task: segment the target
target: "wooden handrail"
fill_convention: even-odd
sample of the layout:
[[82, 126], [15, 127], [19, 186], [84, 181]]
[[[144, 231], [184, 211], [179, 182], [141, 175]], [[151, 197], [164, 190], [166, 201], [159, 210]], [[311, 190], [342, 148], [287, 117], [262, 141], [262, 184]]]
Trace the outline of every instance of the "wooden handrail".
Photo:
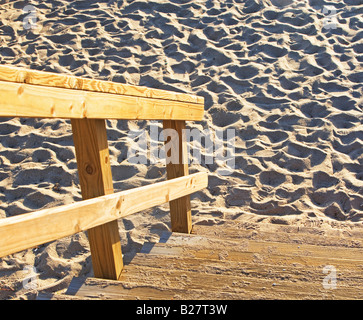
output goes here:
[[125, 95], [68, 89], [10, 82], [0, 81], [0, 117], [32, 117], [37, 118], [96, 119], [165, 120], [201, 120], [204, 112], [203, 105], [187, 102], [173, 101], [155, 98], [149, 98]]
[[4, 65], [0, 65], [0, 80], [10, 82], [31, 84], [49, 87], [53, 87], [86, 91], [109, 93], [143, 98], [158, 99], [190, 103], [204, 105], [204, 98], [200, 96], [164, 90], [125, 84], [102, 80], [79, 77], [51, 72], [40, 71], [17, 67]]
[[[207, 173], [189, 175], [187, 156], [187, 143], [184, 131], [186, 120], [202, 120], [204, 111], [204, 99], [197, 96], [181, 93], [72, 76], [0, 65], [0, 117], [66, 118], [71, 120], [72, 129], [83, 201], [73, 204], [8, 218], [0, 219], [0, 257], [83, 231], [87, 230], [90, 244], [92, 261], [95, 277], [111, 279], [118, 279], [123, 267], [121, 248], [117, 219], [125, 216], [166, 202], [170, 202], [170, 210], [172, 231], [190, 233], [191, 229], [191, 215], [190, 194], [207, 186]], [[174, 129], [178, 134], [177, 140], [179, 162], [167, 164], [167, 181], [114, 194], [109, 154], [105, 119], [163, 120], [165, 128]]]
[[208, 178], [206, 173], [202, 172], [190, 175], [157, 183], [99, 197], [53, 208], [40, 210], [32, 213], [27, 213], [12, 217], [0, 219], [0, 257], [1, 257], [45, 243], [96, 227], [106, 223], [132, 214], [179, 198], [207, 187]]

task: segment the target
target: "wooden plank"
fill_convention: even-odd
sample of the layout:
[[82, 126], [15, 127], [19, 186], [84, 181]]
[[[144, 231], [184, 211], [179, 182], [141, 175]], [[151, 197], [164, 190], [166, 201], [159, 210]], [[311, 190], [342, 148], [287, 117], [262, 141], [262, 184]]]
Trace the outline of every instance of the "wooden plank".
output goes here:
[[[135, 262], [125, 266], [123, 271], [126, 277], [139, 273], [148, 268], [153, 268], [155, 273], [161, 275], [167, 280], [171, 281], [172, 277], [168, 271], [178, 270], [181, 274], [184, 272], [193, 272], [200, 275], [204, 274], [225, 275], [241, 277], [258, 278], [271, 279], [269, 280], [279, 279], [283, 280], [288, 279], [291, 281], [306, 281], [316, 278], [322, 279], [327, 274], [323, 272], [323, 266], [317, 266], [297, 264], [293, 265], [283, 264], [259, 263], [247, 259], [238, 261], [224, 259], [218, 260], [206, 257], [202, 259], [186, 255], [175, 257], [173, 262], [171, 262], [174, 257], [170, 257], [157, 254], [146, 255], [138, 254], [135, 258]], [[356, 268], [344, 269], [337, 269], [337, 275], [341, 285], [347, 286], [351, 283], [355, 282], [355, 287], [363, 288], [363, 276], [356, 263]], [[167, 270], [164, 274], [162, 271], [163, 267]], [[165, 266], [170, 263], [169, 267]], [[145, 277], [140, 276], [141, 279]]]
[[148, 253], [155, 254], [173, 255], [177, 256], [185, 254], [198, 258], [221, 259], [236, 261], [240, 261], [246, 257], [245, 253], [254, 253], [259, 254], [261, 258], [265, 255], [269, 256], [273, 255], [283, 255], [289, 258], [293, 256], [294, 258], [299, 257], [306, 258], [307, 256], [322, 259], [326, 258], [328, 259], [332, 258], [337, 259], [352, 260], [352, 263], [356, 263], [359, 261], [363, 266], [363, 255], [360, 248], [355, 250], [336, 247], [330, 247], [326, 248], [312, 245], [303, 245], [256, 241], [251, 241], [240, 243], [234, 243], [234, 246], [229, 246], [231, 242], [225, 241], [225, 243], [221, 240], [220, 242], [210, 241], [207, 246], [201, 245], [195, 245], [191, 246], [186, 244], [177, 244], [173, 242], [168, 244], [162, 243], [156, 243]]
[[317, 233], [295, 232], [283, 232], [281, 228], [277, 228], [277, 226], [271, 225], [269, 231], [269, 226], [249, 229], [243, 227], [236, 229], [236, 227], [230, 226], [212, 225], [214, 226], [198, 225], [194, 225], [192, 230], [193, 234], [199, 235], [210, 236], [216, 238], [234, 240], [251, 239], [255, 240], [279, 242], [289, 242], [299, 244], [313, 244], [321, 246], [335, 246], [355, 248], [363, 248], [363, 239], [346, 235], [335, 236], [327, 235], [323, 232], [322, 234]]
[[340, 273], [349, 271], [349, 274], [355, 273], [355, 279], [363, 284], [363, 277], [362, 273], [363, 259], [360, 257], [354, 257], [354, 253], [345, 252], [344, 256], [334, 255], [334, 251], [325, 253], [319, 250], [311, 251], [296, 248], [292, 251], [288, 251], [285, 247], [271, 246], [267, 243], [252, 244], [251, 247], [243, 249], [243, 246], [237, 244], [233, 247], [229, 247], [227, 243], [223, 249], [221, 244], [218, 246], [211, 242], [210, 247], [200, 246], [186, 247], [164, 244], [155, 244], [148, 254], [156, 256], [185, 257], [205, 260], [206, 259], [212, 264], [221, 261], [242, 263], [261, 264], [272, 266], [275, 265], [281, 265], [288, 269], [297, 265], [304, 266], [308, 265], [317, 268], [321, 267], [319, 271], [321, 275], [323, 267], [329, 265], [333, 265]]
[[29, 248], [83, 231], [129, 215], [167, 202], [205, 188], [208, 184], [208, 178], [207, 173], [198, 173], [128, 190], [58, 207], [38, 211], [8, 218], [0, 219], [0, 257], [4, 256]]
[[[358, 240], [363, 239], [363, 223], [356, 223], [348, 221], [340, 221], [318, 219], [318, 218], [305, 221], [303, 220], [298, 223], [293, 222], [288, 224], [284, 224], [261, 221], [258, 221], [258, 217], [254, 217], [252, 221], [248, 220], [212, 218], [214, 219], [211, 221], [200, 221], [194, 225], [194, 229], [196, 230], [201, 227], [210, 230], [223, 228], [234, 229], [240, 231], [249, 231], [261, 233], [276, 233], [291, 236], [297, 235], [316, 236], [323, 238], [345, 238], [356, 239]], [[208, 227], [213, 225], [213, 229]], [[257, 219], [258, 223], [253, 221]]]
[[78, 77], [69, 75], [53, 73], [10, 66], [0, 65], [0, 80], [3, 81], [32, 84], [37, 85], [70, 89], [86, 90], [88, 91], [110, 93], [140, 97], [167, 100], [200, 104], [204, 104], [204, 98], [199, 96], [188, 94], [139, 86], [130, 85], [108, 81]]
[[202, 104], [174, 101], [172, 103], [168, 100], [106, 93], [76, 90], [19, 83], [0, 81], [0, 117], [18, 117], [51, 118], [82, 119], [86, 118], [93, 119], [124, 119], [147, 120], [162, 120], [166, 119], [183, 120], [202, 120], [204, 112], [204, 108]]
[[[264, 298], [275, 299], [279, 295], [289, 299], [300, 299], [309, 297], [320, 298], [324, 295], [331, 298], [335, 295], [347, 299], [356, 299], [363, 298], [362, 288], [363, 290], [362, 278], [355, 279], [355, 274], [341, 272], [339, 276], [337, 289], [331, 290], [323, 290], [322, 281], [325, 275], [321, 269], [308, 267], [305, 269], [297, 267], [291, 267], [286, 270], [279, 266], [271, 265], [264, 265], [257, 268], [252, 266], [252, 268], [245, 267], [240, 271], [233, 274], [228, 274], [221, 271], [228, 268], [228, 263], [223, 261], [211, 265], [210, 272], [195, 272], [191, 270], [173, 268], [169, 268], [162, 273], [159, 268], [151, 266], [140, 266], [130, 265], [126, 266], [119, 280], [124, 284], [153, 285], [157, 284], [164, 287], [182, 289], [202, 290], [206, 292], [217, 292], [244, 293], [249, 298], [260, 294], [260, 298]], [[219, 273], [213, 273], [213, 265]], [[307, 271], [310, 274], [306, 276]]]
[[[174, 136], [170, 135], [170, 139], [165, 138], [167, 178], [172, 179], [178, 177], [187, 176], [189, 173], [188, 164], [187, 143], [185, 129], [185, 121], [164, 120], [163, 122], [164, 134], [166, 134], [167, 130], [172, 129], [170, 130], [178, 135]], [[172, 231], [175, 232], [190, 233], [192, 229], [191, 208], [189, 195], [169, 202], [170, 208]]]
[[124, 283], [121, 281], [115, 281], [100, 279], [88, 278], [84, 280], [75, 278], [72, 281], [66, 294], [71, 295], [102, 300], [102, 299], [123, 300], [183, 300], [187, 299], [198, 300], [219, 300], [242, 299], [248, 298], [247, 295], [242, 292], [238, 293], [224, 292], [208, 292], [203, 290], [179, 288], [169, 288], [156, 283], [152, 284], [128, 283]]
[[[73, 119], [71, 120], [77, 163], [78, 173], [83, 199], [84, 200], [113, 193], [113, 184], [109, 154], [106, 126], [105, 120], [97, 119]], [[88, 237], [90, 245], [93, 269], [95, 277], [110, 279], [117, 279], [121, 273], [123, 266], [120, 238], [118, 228], [118, 222], [115, 220], [102, 225], [92, 228], [88, 230]], [[99, 214], [103, 214], [101, 210]]]
[[[301, 267], [291, 266], [286, 270], [284, 266], [261, 264], [262, 265], [230, 263], [225, 261], [213, 262], [208, 261], [208, 267], [204, 260], [191, 258], [183, 259], [178, 259], [166, 266], [164, 257], [154, 256], [147, 259], [144, 264], [126, 266], [118, 282], [89, 278], [84, 281], [72, 282], [66, 294], [103, 299], [249, 299], [363, 299], [361, 279], [355, 279], [356, 273], [344, 272], [339, 273], [336, 289], [328, 289], [323, 287], [323, 280], [326, 275], [321, 269], [308, 266]], [[158, 267], [159, 260], [163, 263], [163, 267]], [[201, 264], [205, 269], [201, 271]]]
[[[324, 267], [328, 265], [332, 265], [336, 268], [337, 284], [337, 288], [348, 292], [340, 293], [342, 297], [352, 296], [358, 298], [357, 292], [363, 299], [363, 292], [362, 269], [361, 261], [354, 262], [341, 259], [326, 259], [307, 258], [306, 260], [297, 258], [293, 259], [288, 257], [273, 255], [271, 259], [261, 260], [261, 256], [251, 252], [246, 254], [243, 260], [235, 261], [210, 259], [206, 257], [202, 258], [191, 257], [186, 254], [183, 256], [172, 256], [155, 254], [137, 254], [134, 258], [125, 272], [131, 272], [132, 268], [142, 270], [151, 267], [157, 269], [154, 274], [164, 275], [164, 281], [172, 279], [171, 270], [179, 270], [181, 273], [186, 272], [193, 272], [199, 275], [208, 274], [215, 277], [220, 275], [239, 276], [242, 282], [252, 283], [256, 283], [256, 279], [265, 279], [278, 284], [286, 283], [285, 280], [289, 282], [297, 283], [299, 282], [303, 287], [315, 282], [314, 290], [323, 290], [323, 280], [327, 275], [324, 271]], [[329, 290], [334, 294], [339, 292], [333, 290]], [[145, 276], [150, 275], [146, 272]], [[200, 288], [204, 285], [203, 281]]]
[[204, 251], [207, 256], [211, 258], [212, 256], [218, 259], [222, 256], [226, 249], [229, 248], [229, 255], [224, 259], [234, 259], [239, 260], [237, 252], [271, 253], [283, 255], [306, 256], [310, 256], [344, 259], [350, 259], [354, 261], [361, 260], [363, 266], [363, 252], [361, 248], [351, 248], [335, 246], [323, 246], [308, 244], [277, 242], [246, 239], [241, 239], [234, 241], [222, 238], [207, 237], [193, 234], [189, 235], [173, 233], [168, 238], [166, 243], [155, 243], [150, 252], [170, 254], [176, 250], [181, 250], [189, 255], [200, 254]]
[[[155, 244], [147, 253], [137, 254], [131, 262], [124, 269], [118, 283], [101, 281], [90, 279], [78, 286], [76, 295], [101, 299], [175, 299], [224, 299], [228, 297], [237, 299], [363, 299], [363, 258], [359, 248], [325, 247], [295, 243], [270, 242], [238, 238], [227, 240], [214, 238], [211, 232], [207, 236], [170, 233], [163, 235], [160, 240], [164, 242]], [[327, 288], [325, 280], [328, 275], [323, 269], [328, 265], [336, 267], [336, 288]], [[217, 227], [221, 236], [223, 228], [217, 226], [208, 227], [212, 232]], [[269, 225], [265, 224], [262, 229], [269, 230]], [[235, 234], [241, 231], [234, 229]]]
[[[190, 249], [184, 250], [180, 247], [167, 246], [169, 247], [156, 246], [155, 249], [148, 253], [149, 259], [155, 258], [155, 256], [164, 257], [168, 263], [172, 263], [172, 259], [181, 258], [185, 258], [184, 265], [186, 266], [191, 262], [187, 259], [192, 258], [200, 260], [200, 265], [207, 265], [209, 262], [211, 265], [217, 261], [226, 260], [224, 261], [239, 263], [249, 263], [274, 265], [278, 264], [288, 266], [290, 267], [296, 265], [304, 266], [308, 265], [316, 267], [331, 265], [335, 266], [337, 270], [347, 270], [359, 272], [362, 272], [362, 266], [363, 260], [357, 259], [349, 259], [330, 257], [324, 257], [304, 255], [303, 253], [300, 255], [272, 253], [266, 252], [240, 251], [235, 251], [232, 249], [219, 250], [207, 249], [194, 250]], [[131, 264], [139, 264], [138, 259], [134, 258]], [[165, 265], [161, 265], [161, 267], [165, 267]]]
[[337, 271], [337, 289], [327, 289], [323, 287], [323, 280], [326, 275], [320, 266], [300, 265], [289, 265], [269, 264], [250, 262], [232, 262], [224, 260], [218, 261], [207, 259], [199, 259], [188, 257], [165, 257], [157, 255], [138, 255], [134, 258], [138, 261], [126, 266], [118, 282], [106, 281], [95, 279], [89, 279], [77, 285], [71, 285], [68, 294], [76, 294], [80, 296], [102, 299], [108, 298], [117, 299], [169, 299], [173, 298], [198, 299], [203, 297], [203, 291], [206, 299], [216, 299], [218, 294], [222, 294], [222, 298], [228, 296], [233, 298], [256, 299], [362, 299], [363, 286], [361, 272], [343, 269]]

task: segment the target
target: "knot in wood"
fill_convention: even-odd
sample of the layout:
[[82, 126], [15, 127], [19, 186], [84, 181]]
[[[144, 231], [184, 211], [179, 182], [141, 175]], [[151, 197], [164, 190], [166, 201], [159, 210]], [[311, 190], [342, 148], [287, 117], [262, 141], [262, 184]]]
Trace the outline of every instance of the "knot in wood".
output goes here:
[[86, 173], [92, 175], [94, 173], [94, 169], [92, 165], [91, 164], [87, 164], [85, 169]]

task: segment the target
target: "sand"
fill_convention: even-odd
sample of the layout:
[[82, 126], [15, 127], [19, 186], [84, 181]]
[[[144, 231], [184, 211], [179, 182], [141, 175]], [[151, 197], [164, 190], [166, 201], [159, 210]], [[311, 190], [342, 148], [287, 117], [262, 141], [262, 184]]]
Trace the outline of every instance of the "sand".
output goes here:
[[[188, 122], [189, 128], [226, 132], [232, 128], [235, 133], [235, 163], [230, 175], [220, 175], [223, 161], [191, 163], [190, 172], [209, 171], [209, 187], [192, 196], [193, 221], [212, 225], [219, 218], [252, 221], [310, 225], [325, 228], [343, 228], [348, 224], [363, 224], [363, 87], [362, 0], [315, 0], [141, 1], [2, 1], [0, 7], [0, 63], [35, 69], [195, 94], [205, 97], [205, 116], [202, 122]], [[0, 120], [0, 218], [6, 217], [81, 200], [70, 122], [65, 120], [4, 119]], [[0, 259], [0, 299], [34, 299], [38, 290], [59, 291], [67, 287], [73, 276], [92, 276], [91, 258], [86, 233], [78, 234]], [[163, 162], [137, 164], [128, 162], [127, 152], [135, 143], [129, 134], [130, 130], [149, 130], [156, 125], [161, 132], [161, 124], [145, 121], [114, 121], [107, 121], [111, 160], [115, 192], [164, 180], [166, 176]], [[163, 231], [170, 229], [168, 204], [130, 216], [118, 222], [125, 260], [131, 259], [146, 241], [158, 241]], [[36, 290], [27, 287], [28, 266], [36, 269]], [[23, 8], [30, 3], [35, 9], [35, 20], [24, 20], [33, 11], [23, 12]], [[209, 154], [202, 147], [202, 159]], [[162, 141], [153, 141], [160, 147]]]

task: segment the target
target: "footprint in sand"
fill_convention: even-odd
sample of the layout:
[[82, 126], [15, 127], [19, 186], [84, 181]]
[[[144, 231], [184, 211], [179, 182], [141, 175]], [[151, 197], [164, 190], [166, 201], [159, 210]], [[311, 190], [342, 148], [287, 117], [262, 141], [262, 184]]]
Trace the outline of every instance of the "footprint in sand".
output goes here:
[[275, 187], [283, 183], [286, 179], [285, 175], [273, 170], [271, 171], [264, 171], [259, 174], [260, 182], [264, 185], [272, 186]]
[[335, 186], [339, 181], [338, 179], [322, 171], [318, 171], [314, 173], [313, 178], [313, 184], [314, 188], [318, 189], [323, 188], [327, 188]]
[[296, 0], [271, 0], [271, 3], [276, 6], [281, 8], [284, 7], [288, 6], [292, 4], [296, 1], [297, 2]]

